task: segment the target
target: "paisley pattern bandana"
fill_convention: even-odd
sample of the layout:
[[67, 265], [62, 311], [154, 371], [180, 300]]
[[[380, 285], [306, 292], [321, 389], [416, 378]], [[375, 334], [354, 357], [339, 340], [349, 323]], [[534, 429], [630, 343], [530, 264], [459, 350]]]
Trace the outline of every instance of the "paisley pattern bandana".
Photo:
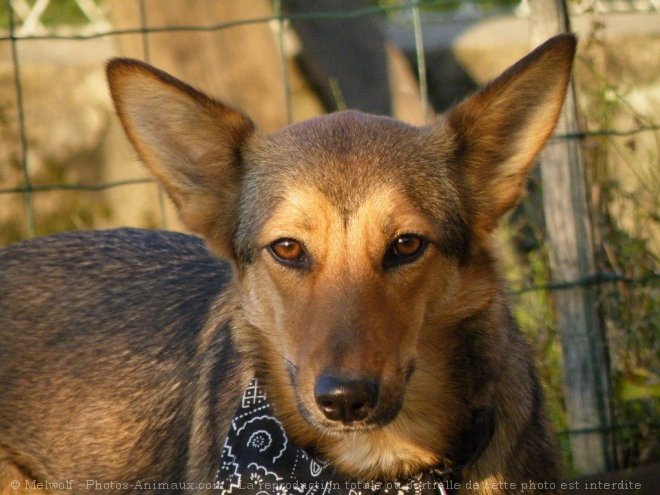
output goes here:
[[371, 495], [375, 494], [398, 495], [447, 495], [441, 476], [433, 470], [427, 470], [410, 479], [385, 481], [359, 481], [353, 478], [345, 478], [336, 473], [328, 461], [315, 456], [294, 444], [286, 434], [282, 425], [275, 415], [263, 388], [255, 378], [244, 392], [238, 409], [234, 416], [223, 449], [214, 485], [224, 495]]

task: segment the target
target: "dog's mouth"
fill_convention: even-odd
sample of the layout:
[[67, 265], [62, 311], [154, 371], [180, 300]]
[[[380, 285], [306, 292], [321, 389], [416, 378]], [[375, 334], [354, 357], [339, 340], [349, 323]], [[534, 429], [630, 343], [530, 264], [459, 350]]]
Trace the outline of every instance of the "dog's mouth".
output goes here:
[[380, 422], [369, 420], [356, 421], [349, 423], [344, 423], [333, 421], [329, 421], [319, 417], [319, 415], [305, 407], [301, 401], [297, 401], [298, 409], [303, 417], [313, 428], [322, 432], [332, 437], [339, 437], [354, 433], [364, 433], [375, 430], [387, 424], [387, 422]]

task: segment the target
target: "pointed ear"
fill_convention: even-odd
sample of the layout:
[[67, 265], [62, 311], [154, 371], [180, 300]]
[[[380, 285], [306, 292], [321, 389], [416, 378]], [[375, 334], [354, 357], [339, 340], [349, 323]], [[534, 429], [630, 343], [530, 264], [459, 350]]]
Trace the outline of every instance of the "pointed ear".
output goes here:
[[125, 131], [141, 159], [156, 177], [174, 203], [184, 224], [193, 231], [203, 236], [222, 256], [233, 258], [232, 239], [236, 218], [236, 210], [242, 174], [241, 154], [246, 142], [255, 132], [254, 124], [244, 115], [210, 98], [182, 82], [144, 63], [128, 59], [112, 59], [107, 66], [107, 75], [114, 104]]
[[576, 38], [569, 33], [552, 38], [515, 64], [481, 90], [448, 112], [447, 121], [457, 140], [457, 161], [462, 171], [474, 205], [473, 222], [478, 232], [487, 233], [495, 228], [500, 217], [517, 202], [521, 194], [527, 171], [550, 136], [556, 124], [566, 93], [576, 46]]

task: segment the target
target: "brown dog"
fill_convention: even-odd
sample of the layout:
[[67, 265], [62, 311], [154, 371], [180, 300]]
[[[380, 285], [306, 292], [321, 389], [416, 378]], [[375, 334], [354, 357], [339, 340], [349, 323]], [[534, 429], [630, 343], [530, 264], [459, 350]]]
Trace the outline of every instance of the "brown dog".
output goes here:
[[179, 234], [133, 230], [63, 234], [11, 246], [0, 253], [0, 492], [9, 494], [41, 488], [77, 493], [152, 493], [134, 484], [142, 479], [163, 482], [160, 492], [213, 491], [223, 446], [242, 393], [252, 378], [258, 376], [287, 435], [299, 446], [323, 457], [346, 479], [393, 479], [411, 476], [430, 468], [445, 470], [445, 485], [464, 493], [553, 493], [559, 466], [531, 356], [508, 309], [490, 240], [499, 219], [519, 199], [527, 171], [556, 124], [569, 80], [575, 45], [575, 37], [563, 34], [547, 42], [433, 124], [419, 129], [388, 118], [348, 111], [298, 123], [271, 135], [262, 135], [247, 117], [144, 63], [117, 58], [108, 64], [108, 77], [117, 112], [135, 149], [172, 198], [186, 226], [203, 237], [216, 260], [197, 239]]

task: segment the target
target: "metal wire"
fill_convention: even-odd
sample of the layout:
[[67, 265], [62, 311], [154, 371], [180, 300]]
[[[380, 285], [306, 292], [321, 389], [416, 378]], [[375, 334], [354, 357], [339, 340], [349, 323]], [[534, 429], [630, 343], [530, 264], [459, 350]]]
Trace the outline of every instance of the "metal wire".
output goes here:
[[28, 156], [27, 127], [25, 121], [24, 99], [21, 79], [20, 60], [18, 54], [17, 39], [15, 36], [15, 26], [13, 10], [11, 8], [10, 0], [6, 0], [6, 6], [8, 14], [9, 28], [15, 92], [17, 101], [17, 110], [19, 126], [19, 134], [21, 159], [20, 157], [24, 188], [22, 188], [27, 218], [27, 233], [30, 238], [36, 236], [35, 213], [32, 194], [33, 188], [29, 171]]

